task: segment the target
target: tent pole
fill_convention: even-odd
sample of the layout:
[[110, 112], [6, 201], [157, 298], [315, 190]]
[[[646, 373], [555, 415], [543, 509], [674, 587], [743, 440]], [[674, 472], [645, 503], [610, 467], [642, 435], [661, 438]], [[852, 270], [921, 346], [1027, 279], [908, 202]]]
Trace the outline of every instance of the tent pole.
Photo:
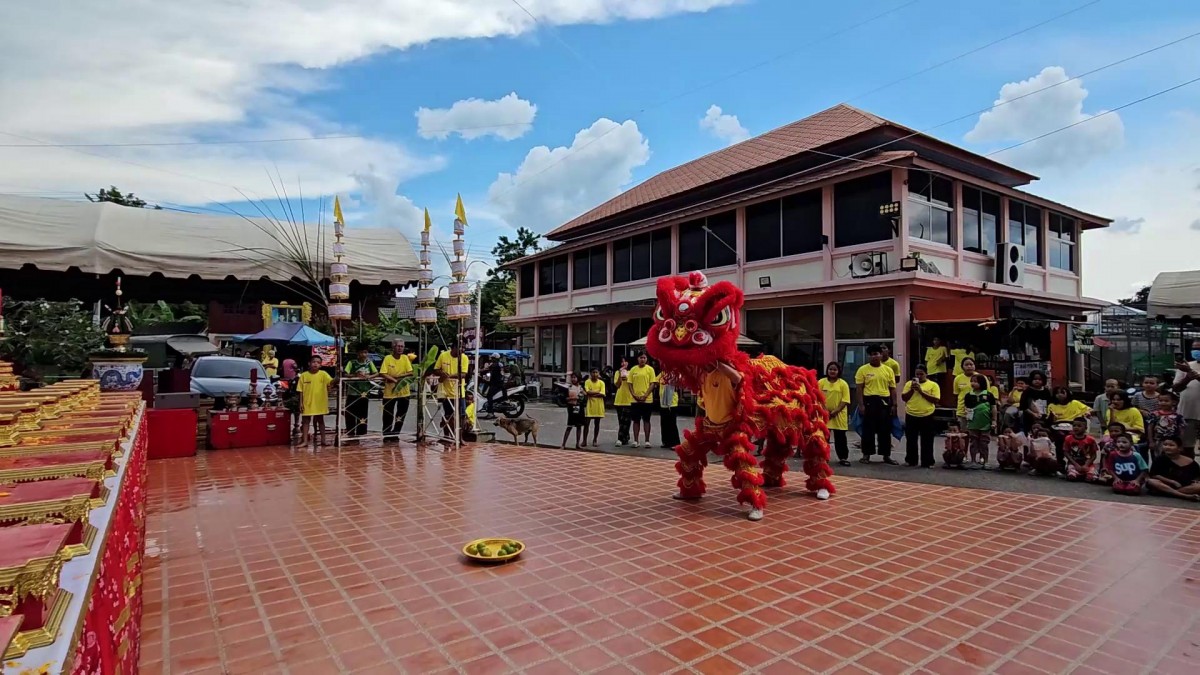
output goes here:
[[[476, 291], [477, 297], [477, 302], [475, 318], [475, 346], [472, 390], [476, 398], [476, 417], [478, 417], [479, 401], [480, 396], [479, 387], [479, 364], [480, 352], [482, 348], [482, 340], [483, 332], [481, 319], [482, 305], [482, 290], [483, 282], [478, 282]], [[476, 421], [472, 426], [472, 431], [478, 432], [478, 426]]]

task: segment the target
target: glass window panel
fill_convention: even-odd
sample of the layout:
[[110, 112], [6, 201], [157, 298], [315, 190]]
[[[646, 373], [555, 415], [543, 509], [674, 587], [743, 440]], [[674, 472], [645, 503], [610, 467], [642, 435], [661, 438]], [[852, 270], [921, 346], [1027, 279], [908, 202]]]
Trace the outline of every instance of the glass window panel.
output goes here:
[[934, 203], [948, 208], [953, 206], [953, 185], [951, 181], [945, 178], [939, 177], [934, 177], [931, 188], [930, 200]]
[[708, 233], [707, 248], [707, 267], [712, 268], [733, 265], [737, 263], [736, 244], [736, 210], [714, 215], [707, 218]]
[[613, 282], [616, 283], [626, 282], [631, 280], [630, 272], [631, 268], [631, 243], [630, 239], [621, 239], [613, 243]]
[[963, 250], [975, 252], [982, 252], [986, 250], [983, 241], [983, 236], [981, 214], [981, 196], [979, 191], [972, 188], [964, 187], [962, 195], [963, 233]]
[[705, 232], [703, 228], [704, 220], [686, 222], [679, 226], [679, 240], [678, 249], [679, 271], [682, 275], [692, 271], [702, 270], [706, 267], [705, 258]]
[[912, 199], [908, 200], [908, 213], [909, 237], [924, 239], [932, 239], [931, 207], [927, 203]]
[[762, 344], [761, 350], [766, 354], [782, 357], [781, 344], [783, 327], [782, 320], [782, 311], [778, 308], [770, 308], [770, 309], [746, 310], [746, 317], [745, 332], [746, 336]]
[[894, 340], [894, 313], [893, 300], [889, 298], [856, 302], [835, 303], [835, 338], [839, 340]]
[[575, 253], [573, 257], [573, 288], [578, 289], [585, 289], [591, 287], [590, 278], [590, 251], [584, 250]]
[[823, 367], [823, 307], [815, 306], [787, 307], [783, 309], [783, 359], [786, 363], [822, 371]]
[[607, 265], [607, 249], [603, 246], [591, 248], [590, 261], [590, 280], [593, 287], [606, 285], [607, 281], [606, 277]]
[[864, 177], [835, 184], [834, 189], [834, 241], [836, 246], [843, 247], [889, 240], [893, 237], [890, 220], [879, 215], [880, 206], [892, 202], [891, 172], [881, 172]]
[[651, 241], [649, 233], [633, 236], [632, 241], [631, 266], [631, 278], [635, 280], [650, 278], [651, 274], [650, 264], [651, 258]]
[[985, 245], [984, 252], [993, 256], [997, 250], [997, 243], [999, 234], [1000, 212], [1000, 197], [989, 193], [982, 193], [981, 197], [982, 213], [982, 239]]
[[665, 276], [671, 274], [671, 231], [668, 227], [651, 232], [651, 277]]
[[553, 293], [562, 293], [568, 291], [567, 268], [567, 256], [559, 256], [553, 260]]
[[773, 200], [763, 203], [746, 206], [746, 252], [748, 261], [754, 261], [780, 257], [782, 249], [781, 244], [782, 240], [780, 231], [781, 223], [780, 212], [781, 200]]
[[519, 298], [529, 298], [534, 296], [535, 276], [535, 265], [531, 263], [521, 266], [519, 273]]
[[539, 295], [549, 295], [553, 293], [553, 261], [549, 260], [544, 260], [539, 263], [539, 273], [538, 277], [539, 281]]
[[820, 190], [813, 190], [782, 198], [782, 253], [786, 256], [819, 251], [823, 249], [822, 210], [822, 194]]
[[932, 231], [931, 239], [936, 242], [949, 245], [951, 243], [950, 234], [950, 220], [951, 212], [946, 210], [934, 207], [930, 207], [930, 220]]

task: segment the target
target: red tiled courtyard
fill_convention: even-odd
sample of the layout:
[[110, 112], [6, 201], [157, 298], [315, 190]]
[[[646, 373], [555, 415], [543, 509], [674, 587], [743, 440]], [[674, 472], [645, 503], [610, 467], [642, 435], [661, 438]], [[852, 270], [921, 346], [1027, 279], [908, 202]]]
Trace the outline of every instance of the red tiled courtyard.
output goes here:
[[[1200, 662], [1200, 512], [1135, 501], [1119, 504], [861, 479], [842, 479], [835, 499], [820, 503], [791, 486], [772, 496], [763, 522], [746, 522], [720, 465], [709, 467], [710, 496], [696, 505], [673, 502], [674, 465], [662, 460], [484, 445], [445, 455], [406, 446], [315, 453], [284, 448], [210, 452], [197, 458], [151, 462], [142, 664], [145, 673], [535, 673], [806, 672], [1195, 673]], [[519, 562], [490, 568], [466, 564], [458, 554], [463, 542], [482, 536], [513, 536], [529, 547]]]

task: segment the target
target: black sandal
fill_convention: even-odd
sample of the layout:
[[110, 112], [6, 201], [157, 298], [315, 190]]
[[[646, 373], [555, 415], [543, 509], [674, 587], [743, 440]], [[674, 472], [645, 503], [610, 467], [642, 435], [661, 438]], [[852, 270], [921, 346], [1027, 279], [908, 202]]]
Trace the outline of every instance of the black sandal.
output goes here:
[[861, 464], [870, 464], [871, 462], [870, 458], [868, 457], [864, 457], [859, 460]]
[[844, 466], [850, 466], [853, 464], [848, 460], [839, 460], [839, 465]]

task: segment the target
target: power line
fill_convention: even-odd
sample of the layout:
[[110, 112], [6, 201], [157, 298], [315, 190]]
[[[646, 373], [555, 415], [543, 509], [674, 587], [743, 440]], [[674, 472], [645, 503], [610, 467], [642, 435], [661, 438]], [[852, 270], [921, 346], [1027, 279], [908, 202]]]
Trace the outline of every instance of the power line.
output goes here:
[[[923, 69], [903, 78], [847, 100], [856, 100], [873, 92], [919, 75], [946, 64], [955, 61], [999, 43], [1063, 18], [1089, 6], [1096, 4], [1103, 0], [1090, 0], [1090, 1], [1067, 12], [1062, 13], [994, 40], [984, 45], [974, 48], [940, 63]], [[561, 163], [575, 153], [601, 140], [609, 134], [622, 127], [618, 124], [576, 148], [570, 148], [554, 161], [531, 175], [523, 181], [516, 181], [496, 196], [506, 194]], [[854, 26], [838, 31], [804, 46], [812, 46], [859, 26], [913, 4], [914, 1], [883, 13]], [[643, 112], [657, 106], [651, 106], [638, 112]]]

